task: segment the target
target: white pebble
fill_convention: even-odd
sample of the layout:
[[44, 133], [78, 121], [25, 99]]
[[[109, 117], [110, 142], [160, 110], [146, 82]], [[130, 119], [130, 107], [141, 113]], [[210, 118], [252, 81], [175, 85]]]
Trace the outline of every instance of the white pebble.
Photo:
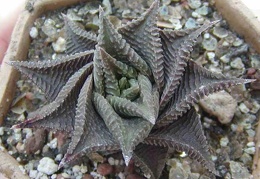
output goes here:
[[248, 142], [247, 145], [247, 147], [254, 147], [255, 145], [255, 143], [253, 142]]
[[70, 175], [66, 173], [62, 173], [62, 177], [66, 178], [70, 178]]
[[252, 105], [253, 103], [253, 107], [250, 112], [254, 114], [256, 114], [260, 108], [260, 106], [257, 101], [253, 101]]
[[222, 147], [226, 147], [228, 145], [229, 141], [230, 140], [226, 137], [222, 137], [220, 140], [220, 144]]
[[230, 58], [226, 55], [224, 55], [219, 59], [224, 63], [229, 63], [230, 62]]
[[53, 41], [52, 46], [55, 52], [64, 52], [66, 49], [66, 40], [64, 38], [60, 37], [59, 37], [56, 42], [54, 42]]
[[215, 161], [219, 158], [217, 156], [211, 156], [212, 161]]
[[115, 165], [115, 161], [114, 158], [110, 157], [108, 159], [108, 163], [111, 165]]
[[42, 158], [39, 162], [39, 166], [38, 164], [37, 170], [45, 174], [50, 175], [54, 173], [58, 170], [58, 166], [59, 165], [55, 164], [54, 160], [48, 157], [46, 157]]
[[79, 165], [74, 165], [76, 166], [73, 166], [72, 170], [75, 174], [76, 173], [80, 172], [81, 167]]
[[29, 33], [31, 38], [34, 38], [32, 39], [37, 38], [38, 34], [38, 29], [36, 27], [32, 27]]
[[245, 104], [243, 103], [242, 102], [239, 106], [239, 110], [243, 113], [248, 113], [249, 111], [249, 110]]
[[51, 174], [51, 179], [56, 179], [57, 178], [57, 174], [53, 174], [52, 176]]
[[239, 39], [237, 39], [233, 42], [233, 46], [237, 47], [242, 45], [243, 44], [243, 40]]
[[61, 161], [61, 160], [63, 156], [62, 154], [58, 154], [55, 158], [55, 161]]
[[255, 131], [251, 129], [247, 130], [246, 131], [249, 137], [254, 137], [255, 135]]
[[121, 179], [125, 179], [125, 175], [121, 172], [119, 174], [118, 172], [118, 177]]
[[54, 138], [54, 139], [50, 141], [47, 145], [52, 149], [56, 149], [57, 147], [57, 138]]
[[251, 148], [246, 148], [244, 151], [249, 154], [253, 155], [255, 152], [255, 147], [249, 147]]
[[206, 39], [209, 39], [210, 38], [210, 34], [209, 33], [205, 33], [203, 37]]
[[32, 178], [36, 178], [37, 177], [38, 171], [36, 170], [30, 170], [29, 173], [29, 177]]
[[215, 53], [213, 52], [208, 52], [207, 55], [208, 59], [212, 59], [215, 58]]
[[237, 69], [243, 69], [244, 67], [244, 65], [241, 58], [238, 57], [234, 59], [230, 64], [231, 67]]
[[26, 129], [23, 129], [23, 133], [26, 134], [26, 139], [32, 136], [33, 134], [32, 133], [32, 129], [28, 128], [24, 128]]
[[0, 127], [0, 135], [1, 137], [4, 133], [4, 127]]
[[80, 172], [84, 174], [84, 172], [85, 174], [88, 170], [87, 166], [81, 165], [81, 167]]

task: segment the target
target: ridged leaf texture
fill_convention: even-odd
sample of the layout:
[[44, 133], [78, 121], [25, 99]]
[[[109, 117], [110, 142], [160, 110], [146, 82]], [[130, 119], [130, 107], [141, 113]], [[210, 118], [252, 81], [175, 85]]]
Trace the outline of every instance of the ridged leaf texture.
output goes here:
[[27, 120], [12, 127], [15, 128], [42, 128], [65, 131], [71, 135], [66, 153], [59, 166], [63, 167], [91, 152], [121, 150], [127, 165], [131, 159], [145, 173], [156, 179], [160, 177], [170, 150], [184, 151], [193, 159], [198, 161], [210, 172], [215, 173], [215, 167], [209, 156], [208, 145], [204, 136], [200, 120], [192, 105], [207, 95], [234, 85], [250, 82], [250, 80], [228, 78], [221, 74], [213, 73], [198, 65], [189, 58], [199, 35], [218, 22], [211, 22], [196, 29], [182, 30], [159, 29], [156, 25], [159, 6], [159, 0], [155, 0], [149, 9], [140, 17], [124, 25], [117, 30], [104, 14], [102, 8], [99, 9], [99, 29], [97, 35], [86, 31], [64, 15], [67, 47], [67, 56], [58, 59], [41, 61], [28, 61], [22, 62], [14, 61], [9, 64], [27, 76], [45, 93], [49, 103], [29, 114]]

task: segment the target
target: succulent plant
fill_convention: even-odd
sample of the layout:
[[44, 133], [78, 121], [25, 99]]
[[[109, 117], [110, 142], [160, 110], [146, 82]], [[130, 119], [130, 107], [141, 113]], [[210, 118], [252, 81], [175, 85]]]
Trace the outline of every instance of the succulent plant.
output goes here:
[[11, 65], [26, 75], [44, 92], [49, 103], [34, 112], [30, 113], [27, 120], [13, 127], [18, 128], [44, 128], [56, 131], [64, 131], [69, 132], [71, 136], [67, 151], [59, 166], [61, 167], [86, 154], [96, 151], [114, 151], [121, 150], [126, 164], [132, 159], [145, 173], [149, 173], [152, 178], [159, 178], [170, 151], [185, 151], [192, 159], [196, 160], [212, 173], [216, 173], [214, 165], [210, 158], [208, 147], [199, 117], [193, 106], [197, 102], [202, 98], [207, 95], [234, 85], [250, 82], [250, 80], [228, 78], [221, 74], [213, 73], [200, 66], [190, 59], [192, 48], [200, 34], [218, 22], [213, 22], [205, 24], [199, 28], [182, 30], [160, 29], [156, 26], [159, 2], [156, 0], [146, 12], [139, 18], [128, 23], [117, 29], [111, 23], [104, 14], [101, 7], [99, 13], [99, 26], [98, 35], [81, 29], [76, 23], [64, 16], [67, 39], [67, 55], [59, 59], [34, 62], [30, 61], [12, 61]]

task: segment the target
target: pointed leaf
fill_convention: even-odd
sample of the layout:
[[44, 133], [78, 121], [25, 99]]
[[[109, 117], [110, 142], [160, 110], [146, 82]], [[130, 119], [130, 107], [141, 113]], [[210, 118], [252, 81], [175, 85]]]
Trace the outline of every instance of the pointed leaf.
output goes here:
[[145, 143], [153, 145], [157, 145], [180, 151], [185, 151], [189, 156], [191, 158], [198, 161], [200, 163], [211, 172], [216, 173], [215, 169], [214, 164], [211, 160], [210, 155], [208, 151], [208, 145], [205, 137], [203, 133], [201, 122], [193, 107], [179, 119], [173, 122], [167, 126], [160, 128], [151, 133], [145, 141]]
[[160, 1], [156, 0], [146, 12], [141, 17], [137, 19], [132, 21], [118, 30], [123, 37], [131, 46], [149, 65], [152, 70], [154, 79], [160, 91], [162, 90], [164, 83], [164, 73], [162, 49], [161, 40], [159, 36], [159, 29], [156, 25], [157, 21], [159, 2]]
[[91, 74], [84, 84], [80, 92], [78, 100], [75, 120], [74, 129], [72, 135], [71, 141], [68, 148], [67, 152], [59, 166], [61, 167], [66, 164], [70, 163], [70, 162], [84, 154], [87, 154], [94, 151], [119, 150], [119, 144], [115, 140], [112, 135], [108, 130], [105, 124], [102, 119], [98, 115], [93, 107], [92, 100], [92, 90], [93, 82]]
[[88, 32], [82, 29], [74, 22], [67, 17], [68, 16], [63, 15], [64, 20], [65, 24], [66, 38], [66, 53], [70, 55], [73, 54], [86, 51], [93, 49], [97, 43], [97, 37], [94, 33]]
[[151, 72], [149, 67], [145, 61], [135, 52], [125, 40], [123, 40], [121, 35], [117, 32], [113, 26], [109, 21], [104, 15], [102, 8], [100, 8], [100, 24], [99, 29], [98, 42], [99, 46], [103, 48], [108, 53], [112, 56], [121, 61], [127, 63], [135, 68], [140, 72], [145, 75], [150, 77], [151, 76]]
[[149, 179], [155, 179], [159, 178], [165, 165], [167, 157], [168, 157], [168, 149], [164, 147], [157, 146], [144, 144], [139, 144], [136, 148], [134, 152], [134, 156], [133, 157], [136, 165], [140, 167], [143, 172], [143, 173], [148, 174], [152, 177]]
[[16, 128], [43, 128], [57, 130], [71, 131], [74, 124], [75, 112], [76, 104], [76, 100], [79, 94], [81, 88], [86, 78], [90, 73], [92, 69], [92, 62], [83, 67], [70, 77], [68, 81], [61, 90], [56, 99], [51, 103], [44, 106], [38, 110], [29, 114], [28, 119], [26, 121], [14, 126]]
[[217, 20], [213, 22], [209, 23], [202, 26], [196, 30], [192, 29], [182, 30], [178, 31], [166, 30], [161, 31], [161, 36], [163, 47], [164, 62], [165, 64], [164, 69], [165, 67], [165, 76], [166, 84], [160, 100], [160, 106], [162, 110], [170, 100], [182, 77], [184, 72], [184, 68], [187, 66], [187, 61], [190, 57], [190, 53], [193, 49], [192, 47], [194, 46], [200, 34], [218, 22]]
[[170, 104], [165, 111], [159, 118], [157, 125], [158, 126], [166, 125], [170, 123], [175, 120], [189, 109], [190, 109], [190, 106], [197, 102], [205, 96], [218, 91], [229, 88], [231, 86], [251, 82], [251, 80], [235, 78], [229, 78], [219, 73], [213, 73], [198, 65], [194, 61], [189, 61], [181, 80], [179, 85], [175, 92]]
[[32, 62], [34, 61], [23, 61], [19, 62], [17, 61], [13, 61], [9, 64], [11, 65], [20, 71], [24, 74], [30, 79], [45, 93], [48, 100], [53, 101], [56, 97], [62, 88], [71, 76], [73, 74], [81, 68], [88, 63], [92, 61], [93, 55], [93, 51], [88, 51], [80, 53], [73, 55], [64, 57], [60, 59]]
[[120, 147], [122, 151], [125, 161], [127, 165], [132, 157], [134, 148], [147, 137], [152, 127], [151, 123], [145, 120], [138, 118], [133, 118], [130, 120], [121, 118], [114, 110], [104, 97], [97, 93], [94, 93], [94, 102], [96, 109], [103, 119], [105, 123], [109, 130], [118, 141], [120, 143]]

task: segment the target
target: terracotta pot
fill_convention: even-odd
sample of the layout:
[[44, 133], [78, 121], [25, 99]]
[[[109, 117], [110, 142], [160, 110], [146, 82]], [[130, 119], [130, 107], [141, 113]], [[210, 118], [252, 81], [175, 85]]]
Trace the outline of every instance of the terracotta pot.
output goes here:
[[[33, 0], [28, 0], [25, 8], [20, 15], [13, 32], [10, 44], [2, 64], [0, 71], [0, 77], [1, 81], [0, 86], [0, 124], [2, 123], [7, 113], [12, 102], [16, 86], [16, 82], [19, 77], [18, 72], [5, 63], [11, 60], [17, 59], [22, 60], [26, 59], [29, 47], [30, 41], [28, 28], [29, 30], [33, 25], [34, 20], [42, 14], [47, 11], [54, 10], [63, 7], [71, 5], [84, 1], [85, 0], [39, 0], [31, 1]], [[260, 23], [251, 11], [239, 0], [215, 0], [216, 6], [218, 10], [223, 16], [227, 21], [231, 28], [239, 34], [259, 53], [260, 53], [260, 31]], [[256, 147], [256, 151], [252, 168], [253, 172], [254, 178], [260, 178], [260, 160], [259, 149], [260, 148]], [[257, 129], [256, 142], [256, 146], [260, 146], [260, 124]], [[1, 161], [0, 164], [1, 167]]]

